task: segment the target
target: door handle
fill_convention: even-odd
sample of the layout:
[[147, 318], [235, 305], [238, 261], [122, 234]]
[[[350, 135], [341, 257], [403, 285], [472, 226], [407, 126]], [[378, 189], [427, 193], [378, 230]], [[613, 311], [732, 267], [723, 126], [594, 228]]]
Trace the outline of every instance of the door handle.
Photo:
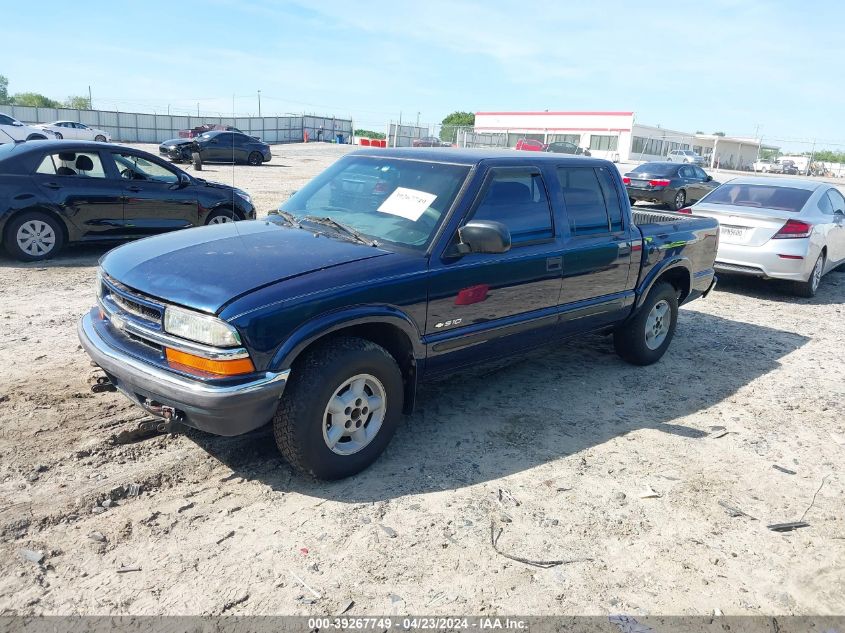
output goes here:
[[43, 187], [44, 186], [51, 189], [57, 189], [61, 188], [61, 185], [55, 182], [47, 182], [49, 183], [44, 183]]
[[631, 253], [631, 246], [630, 242], [618, 242], [618, 255], [627, 255]]
[[562, 259], [561, 255], [556, 257], [550, 257], [546, 259], [546, 264], [547, 272], [553, 272], [562, 270]]
[[131, 186], [127, 187], [127, 190], [131, 192], [140, 192], [142, 189], [140, 187], [136, 186]]

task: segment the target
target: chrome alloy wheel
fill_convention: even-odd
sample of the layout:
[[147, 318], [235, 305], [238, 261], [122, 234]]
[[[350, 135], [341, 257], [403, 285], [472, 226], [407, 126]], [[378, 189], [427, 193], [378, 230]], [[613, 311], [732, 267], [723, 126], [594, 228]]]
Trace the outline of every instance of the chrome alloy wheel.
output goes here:
[[669, 330], [671, 319], [671, 312], [669, 304], [666, 300], [662, 300], [654, 305], [646, 320], [645, 331], [645, 342], [647, 347], [652, 350], [658, 349], [665, 340]]
[[323, 438], [328, 448], [337, 454], [346, 456], [359, 452], [372, 442], [380, 430], [386, 411], [386, 398], [384, 386], [377, 378], [369, 374], [358, 374], [344, 381], [335, 391], [324, 411], [323, 422]]

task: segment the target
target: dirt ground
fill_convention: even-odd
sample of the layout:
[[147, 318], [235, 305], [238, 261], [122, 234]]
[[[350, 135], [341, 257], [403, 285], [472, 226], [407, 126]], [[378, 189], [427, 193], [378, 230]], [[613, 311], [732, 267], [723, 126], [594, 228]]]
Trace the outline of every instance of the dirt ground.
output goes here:
[[[614, 356], [609, 339], [597, 337], [541, 351], [506, 366], [482, 368], [424, 388], [416, 413], [406, 418], [385, 455], [366, 473], [331, 485], [295, 476], [278, 455], [268, 431], [241, 438], [216, 438], [196, 432], [116, 446], [109, 438], [146, 416], [119, 394], [92, 394], [89, 387], [94, 371], [76, 339], [75, 322], [92, 304], [96, 261], [105, 249], [78, 246], [46, 264], [26, 265], [0, 259], [0, 614], [465, 614], [843, 614], [845, 589], [845, 381], [845, 274], [828, 274], [815, 300], [795, 299], [776, 285], [724, 280], [713, 294], [682, 309], [675, 341], [660, 364], [644, 368], [629, 366]], [[314, 144], [276, 147], [272, 163], [258, 168], [209, 165], [203, 176], [235, 184], [253, 194], [262, 215], [348, 148]], [[804, 519], [810, 526], [783, 534], [766, 525]], [[537, 561], [565, 561], [544, 569], [508, 558], [504, 554]]]

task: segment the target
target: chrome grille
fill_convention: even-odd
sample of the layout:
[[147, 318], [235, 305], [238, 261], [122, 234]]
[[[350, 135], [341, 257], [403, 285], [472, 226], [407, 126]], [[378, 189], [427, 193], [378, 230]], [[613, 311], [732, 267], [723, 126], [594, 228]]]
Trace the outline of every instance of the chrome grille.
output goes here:
[[116, 292], [111, 292], [112, 301], [123, 310], [140, 318], [151, 321], [160, 322], [162, 316], [161, 311], [142, 304]]

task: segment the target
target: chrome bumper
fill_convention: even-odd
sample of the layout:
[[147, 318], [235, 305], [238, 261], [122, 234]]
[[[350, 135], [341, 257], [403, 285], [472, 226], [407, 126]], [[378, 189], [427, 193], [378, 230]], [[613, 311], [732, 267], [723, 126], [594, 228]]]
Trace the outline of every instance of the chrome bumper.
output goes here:
[[139, 359], [120, 347], [120, 340], [110, 330], [107, 321], [99, 319], [98, 309], [93, 309], [80, 320], [77, 330], [81, 344], [93, 361], [103, 369], [118, 389], [142, 407], [149, 408], [150, 402], [173, 408], [180, 413], [182, 421], [189, 426], [220, 435], [231, 436], [248, 432], [263, 425], [272, 418], [291, 371], [268, 372], [244, 382], [221, 384], [217, 382], [197, 380], [182, 376]]

